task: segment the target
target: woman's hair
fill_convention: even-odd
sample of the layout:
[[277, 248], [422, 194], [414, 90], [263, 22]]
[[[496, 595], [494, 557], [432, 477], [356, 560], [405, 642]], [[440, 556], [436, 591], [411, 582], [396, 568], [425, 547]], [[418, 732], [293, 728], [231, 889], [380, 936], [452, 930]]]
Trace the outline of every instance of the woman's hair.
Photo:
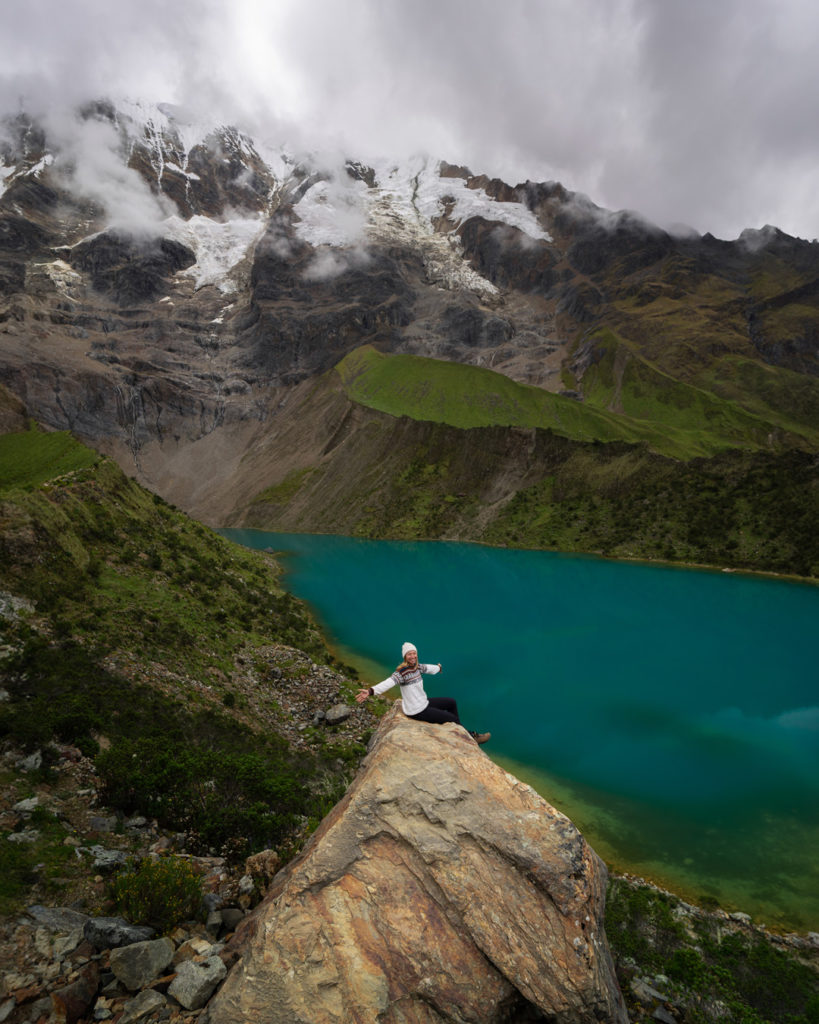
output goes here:
[[410, 668], [406, 660], [402, 660], [402, 661], [397, 667], [395, 671], [398, 672], [402, 672]]

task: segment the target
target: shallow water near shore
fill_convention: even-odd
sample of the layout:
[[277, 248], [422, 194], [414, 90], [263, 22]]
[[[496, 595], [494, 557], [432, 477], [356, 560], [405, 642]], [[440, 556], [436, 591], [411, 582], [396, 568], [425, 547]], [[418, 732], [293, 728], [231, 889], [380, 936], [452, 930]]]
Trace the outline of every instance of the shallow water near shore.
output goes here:
[[445, 672], [426, 681], [429, 694], [455, 696], [465, 726], [494, 734], [485, 751], [573, 819], [599, 853], [614, 868], [638, 874], [691, 899], [710, 899], [775, 927], [819, 931], [819, 673], [816, 666], [819, 587], [763, 578], [450, 543], [367, 541], [341, 537], [224, 530], [238, 544], [281, 552], [288, 589], [309, 603], [335, 651], [373, 683], [393, 670], [405, 639], [417, 644], [421, 661], [442, 662]]

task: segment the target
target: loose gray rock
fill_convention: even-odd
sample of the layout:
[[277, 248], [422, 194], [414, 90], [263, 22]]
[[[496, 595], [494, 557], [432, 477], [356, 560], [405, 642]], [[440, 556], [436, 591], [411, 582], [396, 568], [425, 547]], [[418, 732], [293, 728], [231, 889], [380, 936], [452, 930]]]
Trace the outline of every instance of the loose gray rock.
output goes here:
[[155, 934], [154, 929], [147, 926], [139, 926], [133, 925], [118, 917], [99, 917], [88, 919], [83, 928], [84, 937], [98, 950], [109, 948], [117, 948], [150, 939]]
[[20, 832], [10, 834], [6, 837], [8, 842], [19, 844], [35, 843], [41, 834], [38, 830], [27, 828]]
[[227, 970], [222, 960], [217, 956], [211, 956], [203, 964], [186, 961], [180, 964], [177, 970], [177, 975], [168, 989], [169, 994], [188, 1010], [194, 1010], [203, 1007], [218, 985], [226, 976]]
[[86, 923], [91, 920], [88, 916], [70, 908], [50, 908], [40, 905], [32, 905], [27, 908], [27, 913], [39, 924], [53, 931], [70, 933], [78, 929], [83, 929]]
[[131, 991], [135, 991], [144, 987], [162, 974], [172, 961], [175, 949], [174, 943], [168, 937], [139, 942], [113, 949], [110, 955], [110, 966], [117, 979]]
[[348, 706], [344, 704], [335, 704], [326, 713], [326, 720], [328, 725], [336, 725], [348, 719], [352, 713], [352, 709]]
[[116, 816], [92, 816], [89, 822], [90, 828], [97, 832], [110, 833], [116, 828], [117, 820]]
[[13, 805], [13, 810], [19, 813], [31, 813], [39, 804], [39, 799], [36, 795], [30, 798], [22, 800]]
[[89, 853], [93, 858], [93, 867], [101, 871], [111, 871], [125, 864], [128, 858], [125, 852], [118, 850], [108, 850], [101, 846], [97, 845], [88, 848], [78, 848], [78, 851]]
[[208, 913], [220, 909], [224, 902], [224, 901], [221, 895], [217, 893], [204, 893], [202, 902]]
[[18, 767], [25, 772], [38, 771], [42, 765], [42, 754], [39, 750], [29, 756], [23, 759], [18, 763]]
[[132, 1024], [145, 1019], [157, 1011], [164, 1009], [167, 1005], [167, 999], [160, 993], [149, 989], [140, 993], [136, 997], [125, 1004], [122, 1015], [119, 1019], [119, 1024]]

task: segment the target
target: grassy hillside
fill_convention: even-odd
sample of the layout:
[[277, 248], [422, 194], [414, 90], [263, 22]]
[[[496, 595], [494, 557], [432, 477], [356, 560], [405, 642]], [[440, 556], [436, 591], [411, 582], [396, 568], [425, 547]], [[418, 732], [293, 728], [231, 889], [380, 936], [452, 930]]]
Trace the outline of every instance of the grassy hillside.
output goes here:
[[[797, 450], [780, 452], [731, 450], [683, 461], [651, 452], [646, 444], [576, 441], [539, 428], [475, 427], [466, 429], [352, 406], [337, 375], [331, 375], [288, 413], [300, 431], [313, 431], [308, 445], [302, 432], [294, 436], [294, 450], [302, 452], [303, 463], [280, 476], [278, 460], [257, 463], [259, 480], [273, 480], [244, 511], [236, 524], [272, 530], [327, 532], [381, 538], [477, 540], [493, 544], [581, 552], [819, 577], [819, 467], [814, 454]], [[345, 433], [337, 425], [352, 422], [356, 428]]]
[[563, 437], [583, 441], [623, 441], [646, 444], [655, 452], [682, 459], [711, 455], [731, 447], [758, 450], [796, 446], [819, 447], [819, 432], [783, 414], [769, 420], [748, 411], [734, 400], [682, 382], [651, 366], [611, 331], [594, 336], [594, 361], [583, 375], [583, 402], [519, 383], [484, 368], [407, 355], [385, 355], [366, 345], [350, 354], [335, 368], [348, 396], [357, 403], [392, 415], [448, 424], [463, 429], [496, 425], [548, 429]]
[[[32, 430], [0, 436], [0, 667], [7, 696], [0, 704], [0, 735], [26, 751], [40, 750], [44, 758], [41, 782], [48, 779], [51, 740], [76, 746], [95, 761], [109, 807], [158, 819], [162, 827], [186, 833], [190, 852], [220, 851], [232, 858], [271, 844], [283, 852], [304, 839], [305, 826], [316, 824], [345, 788], [350, 764], [356, 766], [364, 748], [353, 739], [332, 738], [312, 729], [293, 744], [292, 700], [309, 710], [312, 701], [354, 686], [339, 671], [303, 606], [279, 587], [279, 568], [269, 555], [238, 548], [128, 480], [114, 463], [93, 453], [67, 435]], [[25, 851], [0, 842], [0, 875], [14, 876]]]

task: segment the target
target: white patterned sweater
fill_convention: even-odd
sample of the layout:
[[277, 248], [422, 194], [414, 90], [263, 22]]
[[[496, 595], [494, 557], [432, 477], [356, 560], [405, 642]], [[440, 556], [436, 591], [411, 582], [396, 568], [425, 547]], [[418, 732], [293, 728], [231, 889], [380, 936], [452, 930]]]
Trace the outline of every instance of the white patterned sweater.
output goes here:
[[396, 685], [401, 686], [402, 708], [405, 714], [410, 716], [418, 714], [426, 708], [429, 702], [423, 687], [422, 674], [437, 674], [442, 670], [438, 664], [419, 664], [413, 669], [407, 668], [402, 672], [397, 669], [388, 678], [373, 686], [373, 694], [381, 694]]

